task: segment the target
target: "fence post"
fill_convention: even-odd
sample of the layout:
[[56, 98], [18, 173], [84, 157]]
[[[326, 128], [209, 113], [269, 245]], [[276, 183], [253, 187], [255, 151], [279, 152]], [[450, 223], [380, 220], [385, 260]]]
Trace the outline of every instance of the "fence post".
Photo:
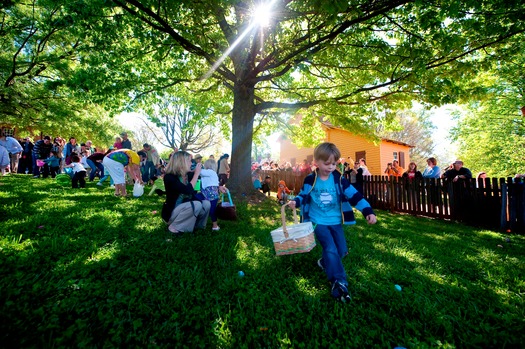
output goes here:
[[503, 230], [507, 229], [509, 225], [508, 217], [508, 213], [511, 209], [508, 201], [508, 197], [507, 193], [508, 187], [506, 183], [502, 182], [501, 185], [501, 201], [500, 222], [500, 229]]

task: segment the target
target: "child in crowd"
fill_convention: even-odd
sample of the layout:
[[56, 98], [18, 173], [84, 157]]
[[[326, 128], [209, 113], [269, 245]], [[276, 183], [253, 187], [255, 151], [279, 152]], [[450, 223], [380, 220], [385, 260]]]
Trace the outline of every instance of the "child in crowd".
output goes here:
[[113, 145], [114, 149], [122, 149], [122, 140], [119, 136], [115, 137], [115, 141]]
[[262, 183], [262, 188], [263, 194], [266, 194], [266, 192], [268, 196], [270, 196], [271, 188], [270, 189], [271, 178], [268, 174], [265, 178], [263, 185]]
[[217, 220], [216, 210], [219, 197], [219, 190], [225, 191], [223, 186], [219, 187], [219, 178], [217, 174], [217, 162], [213, 159], [209, 159], [205, 161], [204, 166], [200, 173], [201, 183], [201, 187], [200, 189], [202, 197], [200, 197], [209, 201], [211, 205], [209, 214], [212, 222], [212, 231], [216, 231], [220, 230]]
[[348, 250], [343, 228], [343, 224], [356, 224], [352, 208], [353, 206], [362, 212], [369, 224], [376, 224], [376, 217], [370, 205], [356, 189], [336, 170], [337, 162], [341, 155], [339, 149], [332, 143], [326, 142], [318, 145], [314, 150], [314, 158], [317, 169], [306, 177], [300, 192], [295, 199], [288, 203], [292, 209], [300, 207], [303, 222], [311, 221], [315, 227], [314, 232], [322, 247], [322, 258], [318, 260], [317, 264], [326, 274], [331, 286], [331, 296], [342, 302], [347, 302], [351, 300], [346, 273], [341, 259], [348, 254]]
[[82, 165], [86, 170], [87, 177], [88, 175], [89, 177], [91, 170], [91, 168], [88, 163], [87, 160], [90, 155], [89, 151], [88, 150], [84, 148], [81, 153], [81, 160], [80, 162]]
[[81, 164], [79, 156], [75, 154], [74, 153], [71, 157], [71, 164], [67, 165], [65, 165], [65, 167], [72, 168], [73, 173], [72, 182], [72, 188], [79, 188], [79, 184], [80, 184], [80, 188], [85, 188], [85, 184], [86, 184], [85, 178], [87, 173], [86, 170], [82, 164]]
[[289, 188], [288, 189], [284, 180], [280, 180], [278, 184], [277, 198], [279, 202], [279, 204], [283, 205], [288, 199], [288, 194], [292, 193], [291, 192]]
[[154, 192], [158, 195], [161, 196], [165, 194], [165, 187], [163, 179], [164, 175], [162, 173], [160, 177], [155, 176], [151, 177], [150, 182], [151, 185], [152, 183], [152, 187], [148, 195], [149, 196], [151, 196]]
[[51, 178], [55, 178], [58, 173], [60, 173], [60, 165], [61, 159], [58, 154], [57, 151], [53, 150], [52, 149], [50, 157], [44, 160], [47, 163], [50, 170]]
[[261, 190], [262, 188], [261, 180], [260, 175], [260, 169], [256, 168], [252, 170], [252, 182], [256, 190]]

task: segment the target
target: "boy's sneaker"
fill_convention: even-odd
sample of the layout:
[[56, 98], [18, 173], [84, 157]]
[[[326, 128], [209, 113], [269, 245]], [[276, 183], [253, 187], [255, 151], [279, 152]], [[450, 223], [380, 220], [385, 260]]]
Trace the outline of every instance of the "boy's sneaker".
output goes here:
[[103, 186], [103, 184], [99, 182], [98, 181], [96, 185], [99, 186]]
[[331, 295], [339, 301], [343, 303], [346, 303], [351, 301], [351, 297], [348, 291], [348, 289], [346, 285], [338, 281], [335, 281], [332, 285]]
[[321, 258], [317, 260], [317, 264], [321, 270], [322, 271], [324, 272], [325, 270], [325, 268], [323, 264], [322, 258]]

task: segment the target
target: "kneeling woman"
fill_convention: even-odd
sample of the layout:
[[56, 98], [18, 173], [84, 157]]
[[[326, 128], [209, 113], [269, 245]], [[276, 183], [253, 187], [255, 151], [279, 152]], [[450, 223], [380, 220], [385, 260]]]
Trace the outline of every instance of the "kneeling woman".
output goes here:
[[192, 232], [196, 229], [204, 229], [206, 225], [210, 208], [210, 202], [206, 200], [200, 201], [194, 197], [194, 187], [200, 174], [202, 164], [198, 163], [195, 168], [192, 180], [188, 182], [188, 175], [191, 165], [191, 155], [183, 150], [172, 154], [169, 162], [165, 170], [164, 180], [166, 195], [166, 200], [162, 209], [162, 219], [169, 225], [168, 230], [175, 235], [184, 232]]

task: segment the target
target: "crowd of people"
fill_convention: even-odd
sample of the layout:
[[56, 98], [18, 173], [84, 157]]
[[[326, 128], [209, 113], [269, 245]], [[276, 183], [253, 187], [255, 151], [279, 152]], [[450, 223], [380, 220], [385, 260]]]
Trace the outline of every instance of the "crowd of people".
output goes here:
[[[90, 140], [79, 143], [75, 137], [70, 137], [67, 141], [60, 137], [45, 136], [33, 143], [29, 137], [19, 140], [2, 134], [0, 141], [0, 169], [4, 172], [32, 174], [33, 178], [54, 178], [62, 174], [70, 175], [72, 188], [85, 188], [87, 178], [91, 183], [98, 177], [96, 185], [103, 186], [105, 181], [110, 177], [110, 187], [115, 189], [114, 196], [127, 197], [126, 184], [152, 185], [151, 193], [155, 192], [166, 197], [161, 216], [167, 224], [170, 232], [176, 235], [205, 227], [208, 217], [212, 217], [212, 231], [219, 231], [216, 209], [220, 193], [228, 192], [225, 186], [228, 181], [230, 169], [228, 154], [223, 154], [217, 162], [212, 154], [205, 162], [200, 154], [193, 156], [186, 152], [175, 150], [166, 161], [161, 158], [157, 150], [152, 145], [145, 143], [140, 150], [134, 150], [126, 132], [122, 132], [106, 150], [102, 147], [96, 148]], [[200, 187], [197, 193], [197, 181]]]
[[[45, 178], [50, 177], [55, 178], [58, 174], [67, 173], [73, 177], [77, 175], [81, 187], [85, 177], [92, 181], [99, 176], [99, 186], [109, 177], [105, 175], [108, 166], [104, 166], [104, 158], [111, 154], [110, 159], [114, 158], [120, 152], [132, 157], [132, 163], [138, 159], [141, 181], [148, 182], [158, 173], [163, 163], [156, 149], [148, 144], [143, 144], [143, 148], [137, 152], [133, 151], [131, 142], [126, 132], [122, 132], [115, 140], [114, 144], [104, 147], [94, 147], [92, 141], [88, 140], [80, 144], [75, 137], [71, 137], [67, 140], [61, 137], [52, 138], [47, 135], [33, 143], [29, 136], [19, 140], [2, 134], [0, 138], [0, 148], [4, 148], [7, 152], [10, 160], [9, 164], [2, 164], [2, 172], [21, 173], [32, 174], [34, 178]], [[127, 167], [127, 161], [119, 160]], [[131, 154], [128, 150], [137, 154]], [[77, 157], [80, 161], [74, 161]], [[111, 162], [108, 162], [110, 168]]]
[[[410, 182], [415, 179], [430, 178], [439, 179], [439, 178], [456, 182], [461, 179], [467, 179], [474, 178], [470, 169], [466, 168], [461, 160], [457, 160], [442, 169], [438, 165], [437, 161], [435, 157], [431, 157], [426, 160], [425, 169], [421, 172], [415, 162], [410, 162], [406, 170], [401, 166], [399, 160], [395, 159], [387, 165], [382, 175], [403, 178]], [[278, 192], [278, 202], [284, 202], [279, 195], [282, 184], [286, 187], [286, 183], [281, 183], [274, 188], [271, 187], [271, 180], [272, 176], [267, 172], [289, 171], [306, 176], [317, 169], [315, 162], [308, 162], [306, 159], [296, 165], [292, 165], [288, 162], [279, 163], [270, 159], [269, 156], [265, 159], [252, 162], [252, 181], [254, 188], [259, 190], [268, 196], [272, 192]], [[365, 176], [371, 175], [364, 158], [359, 159], [355, 162], [351, 157], [345, 158], [337, 159], [337, 170], [355, 187], [358, 192], [363, 193], [363, 184]], [[487, 178], [487, 174], [483, 171], [478, 173], [476, 177], [478, 183], [484, 183], [478, 179]], [[514, 177], [517, 179], [525, 178], [525, 175], [518, 174]], [[279, 178], [278, 173], [275, 178]]]
[[[147, 143], [141, 149], [135, 152], [127, 135], [124, 131], [107, 150], [98, 149], [88, 140], [79, 144], [74, 136], [67, 140], [45, 136], [33, 144], [28, 138], [18, 141], [11, 137], [0, 136], [0, 164], [3, 170], [9, 167], [11, 172], [30, 173], [36, 178], [55, 177], [63, 172], [69, 172], [73, 188], [84, 188], [88, 177], [89, 182], [99, 177], [98, 185], [102, 185], [109, 176], [115, 189], [115, 196], [127, 196], [126, 184], [152, 185], [152, 190], [166, 197], [160, 214], [169, 232], [175, 236], [205, 228], [210, 216], [212, 232], [220, 230], [216, 210], [220, 194], [229, 192], [225, 185], [229, 179], [230, 167], [228, 154], [223, 154], [217, 162], [212, 154], [205, 160], [199, 153], [193, 156], [185, 151], [173, 151], [167, 161], [162, 160], [156, 149]], [[294, 197], [283, 179], [278, 182], [277, 197], [281, 204], [301, 209], [302, 222], [313, 222], [314, 233], [322, 248], [322, 257], [316, 263], [325, 273], [331, 285], [330, 295], [341, 302], [350, 301], [347, 276], [342, 261], [348, 252], [342, 224], [356, 224], [352, 207], [360, 210], [369, 224], [376, 224], [376, 215], [362, 194], [364, 177], [371, 175], [364, 158], [354, 161], [350, 158], [342, 158], [339, 149], [332, 143], [324, 142], [314, 149], [314, 164], [306, 160], [294, 166], [286, 162], [280, 165], [268, 159], [252, 163], [253, 185], [264, 192], [270, 193], [268, 176], [260, 178], [262, 171], [292, 171], [306, 174], [301, 190]], [[390, 176], [403, 177], [410, 181], [419, 178], [444, 178], [454, 181], [471, 178], [473, 173], [458, 159], [442, 172], [434, 157], [427, 159], [426, 169], [421, 174], [415, 162], [410, 162], [407, 169], [402, 168], [397, 159], [388, 164], [383, 174]]]
[[[387, 167], [384, 171], [384, 174], [388, 176], [401, 177], [405, 178], [411, 181], [416, 178], [440, 178], [450, 180], [454, 182], [458, 181], [460, 179], [468, 179], [473, 178], [470, 169], [466, 168], [461, 160], [456, 160], [448, 166], [442, 171], [437, 164], [436, 158], [432, 157], [427, 159], [427, 166], [422, 174], [418, 169], [416, 162], [410, 162], [407, 170], [400, 166], [399, 161], [395, 160], [391, 163], [387, 163]], [[485, 178], [486, 176], [485, 172], [480, 172], [477, 178]]]
[[[84, 186], [85, 178], [93, 182], [95, 177], [99, 177], [98, 185], [103, 185], [104, 181], [110, 178], [113, 187], [115, 178], [107, 175], [107, 167], [114, 168], [114, 164], [108, 160], [104, 163], [105, 157], [116, 150], [127, 155], [123, 156], [132, 160], [128, 170], [132, 172], [136, 164], [140, 170], [141, 183], [146, 183], [150, 184], [158, 178], [166, 164], [154, 147], [148, 144], [144, 144], [141, 150], [136, 151], [136, 156], [122, 149], [132, 150], [132, 144], [126, 132], [122, 132], [109, 147], [96, 148], [90, 140], [78, 143], [76, 137], [71, 137], [67, 140], [61, 137], [55, 137], [45, 136], [33, 143], [29, 137], [18, 140], [3, 133], [0, 136], [0, 169], [3, 175], [7, 172], [32, 174], [34, 178], [50, 176], [54, 178], [61, 173], [69, 173], [72, 177], [76, 175], [80, 187]], [[427, 165], [423, 172], [419, 171], [416, 162], [410, 162], [406, 171], [396, 159], [388, 163], [383, 173], [387, 176], [403, 177], [409, 180], [416, 178], [441, 178], [453, 180], [473, 178], [471, 171], [463, 165], [463, 161], [457, 160], [442, 170], [437, 164], [436, 158], [431, 157], [427, 159]], [[305, 159], [294, 165], [287, 161], [280, 163], [271, 159], [269, 154], [263, 159], [252, 162], [252, 180], [255, 187], [267, 195], [279, 188], [269, 188], [269, 178], [261, 178], [262, 171], [287, 171], [307, 175], [316, 169], [315, 163]], [[350, 157], [337, 159], [337, 168], [350, 182], [362, 194], [363, 180], [364, 176], [370, 175], [364, 157], [355, 161]], [[216, 163], [220, 186], [227, 183], [230, 170], [229, 165], [229, 154], [223, 154]], [[119, 182], [115, 195], [126, 195]], [[75, 154], [81, 160], [71, 167]], [[486, 178], [486, 172], [479, 172], [476, 178]], [[202, 155], [194, 156], [192, 161], [202, 161]], [[120, 159], [121, 164], [128, 167], [128, 160]], [[108, 157], [111, 161], [117, 156], [118, 152]]]

